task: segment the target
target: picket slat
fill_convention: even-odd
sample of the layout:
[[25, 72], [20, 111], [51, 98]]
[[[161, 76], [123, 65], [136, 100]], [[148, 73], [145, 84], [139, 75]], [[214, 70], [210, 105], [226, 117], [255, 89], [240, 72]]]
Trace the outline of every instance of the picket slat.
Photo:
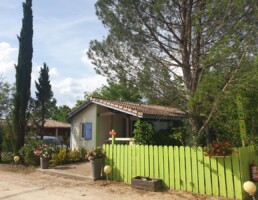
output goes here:
[[198, 172], [198, 176], [199, 192], [201, 194], [205, 194], [205, 189], [204, 174], [204, 161], [202, 149], [203, 148], [199, 147], [197, 149], [197, 158], [198, 162], [197, 160]]
[[169, 173], [170, 175], [169, 170], [169, 165], [168, 161], [169, 163], [168, 147], [166, 146], [164, 146], [164, 181], [166, 190], [168, 187], [169, 189]]
[[163, 187], [164, 185], [164, 162], [163, 158], [164, 160], [163, 150], [163, 146], [159, 146], [158, 148], [159, 158], [159, 178], [163, 180]]
[[124, 165], [123, 170], [124, 168], [124, 174], [123, 172], [124, 176], [124, 182], [126, 182], [127, 184], [128, 180], [128, 147], [126, 144], [124, 147], [124, 151], [123, 156], [124, 154], [123, 159], [124, 159], [123, 162], [124, 160]]
[[211, 175], [211, 171], [210, 158], [205, 156], [204, 159], [204, 166], [205, 182], [205, 193], [209, 195], [212, 195], [212, 186]]
[[132, 160], [131, 158], [132, 162], [131, 160], [132, 164], [131, 162], [132, 170], [132, 178], [136, 176], [137, 172], [137, 164], [136, 166], [137, 161], [136, 156], [136, 146], [135, 144], [132, 148]]
[[105, 144], [102, 147], [106, 154], [105, 164], [112, 166], [112, 173], [109, 175], [109, 179], [131, 183], [131, 179], [136, 176], [147, 176], [153, 178], [159, 178], [163, 180], [166, 188], [191, 191], [197, 193], [199, 193], [230, 198], [242, 199], [248, 195], [243, 192], [242, 186], [243, 182], [250, 179], [249, 174], [250, 170], [249, 165], [253, 160], [257, 161], [258, 159], [254, 147], [242, 147], [236, 150], [240, 153], [238, 154], [233, 154], [228, 158], [211, 158], [203, 156], [202, 148], [188, 147], [157, 146], [137, 145], [111, 145]]
[[123, 170], [121, 160], [121, 146], [119, 143], [117, 146], [117, 172], [116, 177], [117, 175], [117, 181], [122, 181], [122, 176]]
[[113, 180], [117, 181], [117, 145], [113, 145], [113, 177], [112, 175]]
[[225, 159], [229, 159], [227, 158], [217, 158], [218, 164], [218, 170], [219, 186], [219, 190], [220, 196], [225, 197], [227, 197], [226, 184], [225, 170], [224, 161]]
[[169, 170], [170, 174], [169, 176], [170, 180], [169, 183], [170, 189], [175, 189], [175, 175], [174, 160], [174, 150], [172, 146], [169, 146]]
[[154, 152], [153, 148], [155, 148], [153, 146], [149, 146], [149, 160], [150, 164], [149, 168], [150, 172], [149, 173], [151, 178], [155, 177], [154, 176], [154, 164], [155, 162], [154, 158], [154, 154], [153, 150]]
[[138, 145], [136, 145], [136, 176], [140, 176], [141, 174], [141, 157], [140, 146]]
[[234, 183], [232, 170], [233, 168], [232, 169], [232, 164], [231, 157], [227, 159], [225, 159], [226, 178], [226, 181], [227, 195], [228, 198], [234, 198], [234, 191], [235, 193]]
[[190, 147], [185, 147], [185, 151], [186, 167], [186, 190], [192, 192], [193, 189], [192, 184], [192, 173], [191, 158], [191, 151]]
[[199, 189], [198, 178], [198, 170], [197, 155], [197, 150], [194, 146], [194, 148], [191, 148], [191, 152], [192, 164], [192, 182], [193, 192], [198, 193]]
[[217, 162], [216, 158], [211, 158], [211, 165], [212, 181], [212, 187], [213, 195], [215, 196], [219, 196], [219, 191], [218, 184], [219, 186], [218, 179], [218, 175]]
[[128, 148], [128, 152], [127, 157], [128, 155], [127, 160], [128, 158], [128, 163], [127, 168], [128, 166], [127, 170], [128, 168], [128, 174], [127, 172], [128, 176], [128, 183], [131, 183], [132, 175], [132, 145], [129, 145]]
[[176, 145], [174, 148], [174, 156], [175, 160], [174, 158], [175, 170], [175, 189], [179, 190], [181, 189], [180, 186], [180, 166], [179, 153], [179, 149]]
[[[239, 155], [237, 154], [232, 154], [232, 162], [233, 170], [234, 180], [235, 196], [236, 199], [242, 199], [243, 195], [242, 197], [242, 183], [241, 179], [240, 164]], [[235, 150], [239, 152], [240, 147], [238, 150]]]
[[141, 163], [140, 166], [141, 164], [140, 175], [142, 176], [146, 176], [145, 173], [145, 156], [144, 145], [141, 145], [140, 148], [140, 159]]
[[159, 163], [158, 160], [159, 162], [158, 147], [156, 146], [154, 146], [154, 178], [159, 178]]
[[184, 147], [181, 146], [179, 149], [179, 153], [180, 165], [180, 187], [182, 190], [186, 190], [186, 173], [185, 158], [185, 152]]

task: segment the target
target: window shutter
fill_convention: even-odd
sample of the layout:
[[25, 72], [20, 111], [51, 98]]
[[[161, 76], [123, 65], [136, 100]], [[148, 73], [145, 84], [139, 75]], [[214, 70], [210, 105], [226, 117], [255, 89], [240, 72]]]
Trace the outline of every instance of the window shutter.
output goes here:
[[92, 138], [92, 123], [86, 122], [84, 125], [84, 139], [87, 140], [91, 140]]

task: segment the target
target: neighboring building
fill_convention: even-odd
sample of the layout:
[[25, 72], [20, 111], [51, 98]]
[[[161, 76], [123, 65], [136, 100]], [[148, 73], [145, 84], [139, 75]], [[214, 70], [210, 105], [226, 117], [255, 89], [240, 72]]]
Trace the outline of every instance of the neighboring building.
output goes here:
[[[58, 121], [51, 119], [45, 119], [44, 128], [42, 134], [42, 135], [49, 136], [54, 136], [58, 137], [62, 141], [66, 141], [67, 138], [69, 138], [71, 126], [70, 124]], [[28, 123], [29, 126], [32, 124]]]
[[147, 119], [152, 121], [155, 127], [156, 131], [166, 129], [172, 127], [174, 121], [181, 120], [184, 118], [185, 114], [184, 112], [180, 110], [175, 108], [155, 105], [150, 105], [142, 103], [137, 103], [114, 100], [105, 99], [92, 97], [90, 100], [79, 107], [69, 114], [68, 117], [71, 121], [70, 147], [73, 148], [85, 147], [90, 149], [95, 147], [100, 146], [108, 141], [109, 137], [109, 131], [113, 129], [118, 133], [116, 137], [129, 138], [133, 137], [133, 133], [134, 125], [137, 119]]

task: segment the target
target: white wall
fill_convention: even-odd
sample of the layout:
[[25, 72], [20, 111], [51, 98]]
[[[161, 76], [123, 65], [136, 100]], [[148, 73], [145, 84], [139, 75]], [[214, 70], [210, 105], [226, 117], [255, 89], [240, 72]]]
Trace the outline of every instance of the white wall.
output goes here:
[[[87, 108], [76, 115], [72, 118], [72, 131], [71, 144], [71, 148], [76, 149], [83, 147], [89, 149], [91, 149], [95, 147], [96, 139], [96, 133], [97, 111], [97, 105], [93, 104], [87, 107]], [[82, 138], [82, 131], [81, 124], [86, 122], [91, 122], [92, 124], [92, 139], [90, 140], [84, 140], [84, 138]]]

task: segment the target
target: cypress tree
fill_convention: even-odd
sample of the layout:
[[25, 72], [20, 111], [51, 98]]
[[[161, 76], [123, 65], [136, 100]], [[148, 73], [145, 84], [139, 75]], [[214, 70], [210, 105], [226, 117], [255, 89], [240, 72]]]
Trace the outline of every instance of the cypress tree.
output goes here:
[[31, 93], [30, 94], [31, 78], [32, 64], [33, 48], [32, 44], [33, 32], [33, 27], [32, 4], [32, 0], [27, 0], [23, 4], [23, 15], [22, 26], [20, 34], [18, 37], [19, 45], [18, 64], [15, 66], [16, 70], [16, 92], [14, 96], [14, 132], [16, 140], [16, 147], [15, 151], [17, 152], [24, 144], [25, 133], [27, 120], [26, 119], [26, 112]]
[[35, 106], [34, 111], [35, 109], [35, 116], [38, 120], [39, 124], [36, 125], [39, 127], [39, 132], [41, 136], [43, 136], [43, 132], [42, 131], [44, 127], [45, 119], [50, 117], [51, 112], [50, 114], [51, 108], [55, 107], [56, 101], [53, 97], [53, 93], [52, 91], [50, 82], [49, 77], [49, 69], [45, 62], [43, 65], [43, 68], [40, 69], [40, 76], [37, 83], [35, 80], [36, 91], [37, 90], [35, 93], [36, 95]]

